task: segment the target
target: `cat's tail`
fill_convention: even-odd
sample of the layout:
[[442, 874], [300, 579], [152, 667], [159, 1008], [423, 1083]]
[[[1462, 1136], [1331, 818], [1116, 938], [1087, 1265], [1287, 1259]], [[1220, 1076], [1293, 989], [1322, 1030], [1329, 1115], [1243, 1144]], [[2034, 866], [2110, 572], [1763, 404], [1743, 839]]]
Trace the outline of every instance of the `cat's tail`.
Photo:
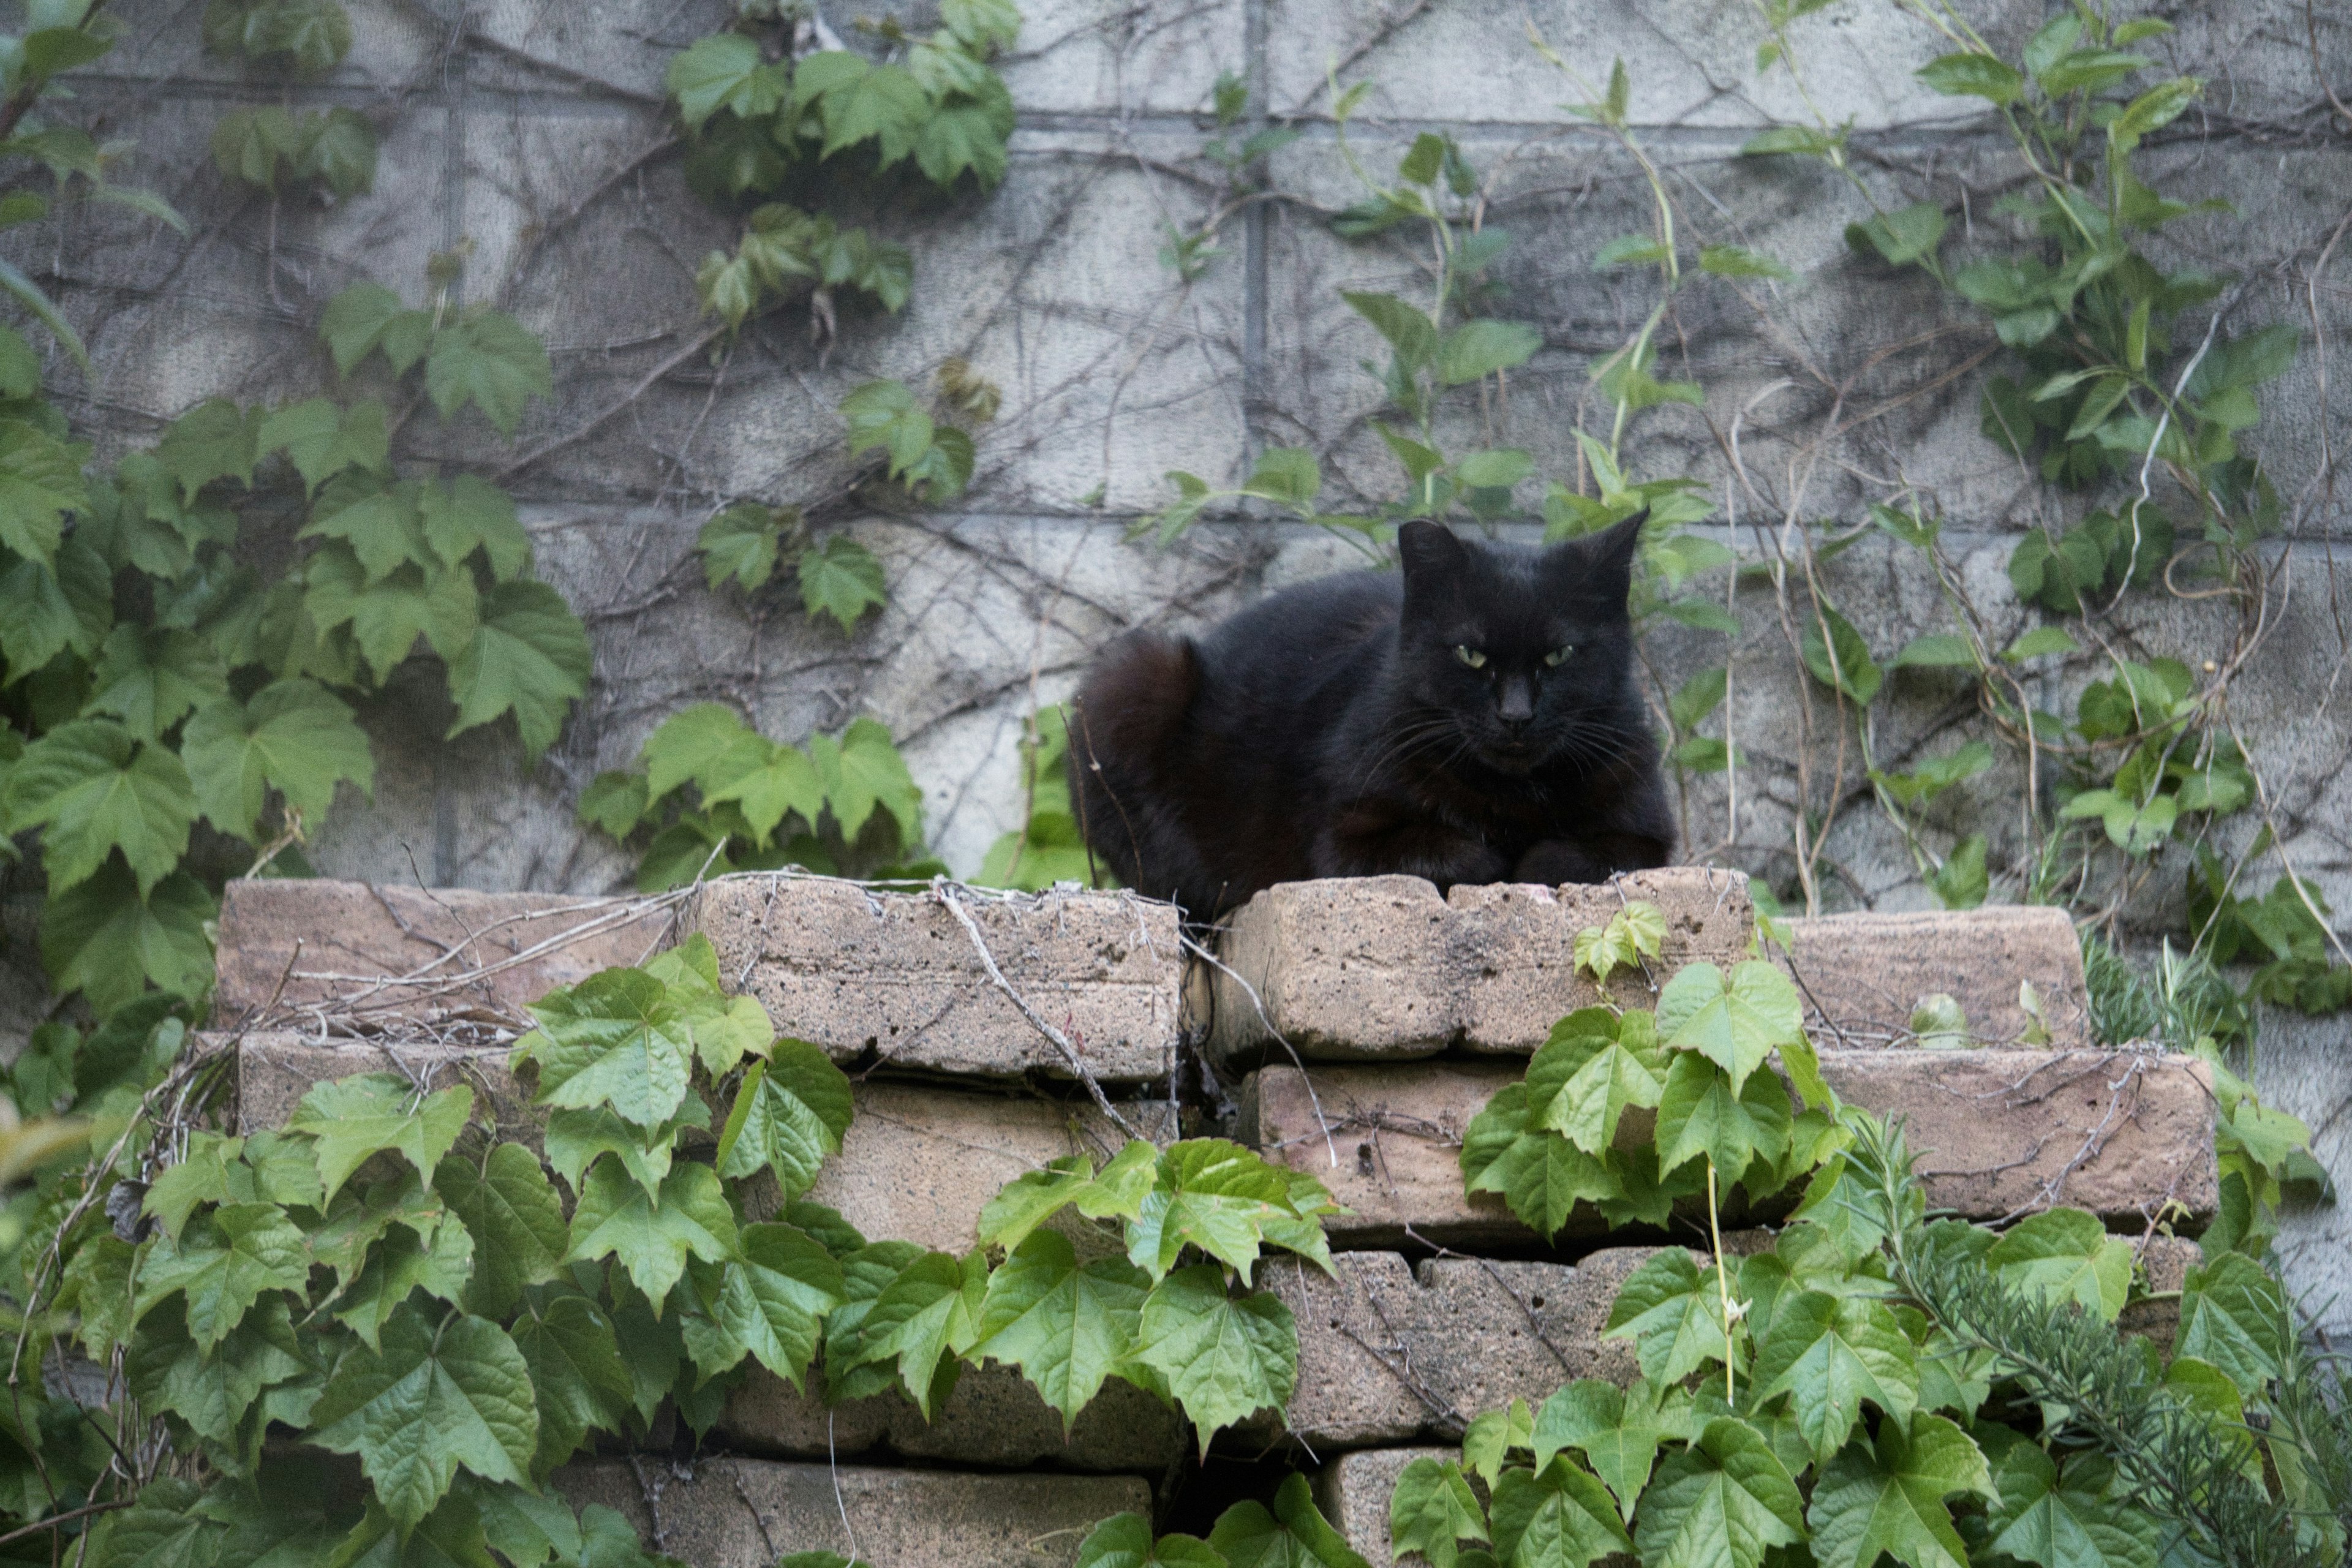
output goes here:
[[1116, 641], [1100, 655], [1076, 698], [1068, 721], [1068, 773], [1082, 837], [1093, 854], [1101, 856], [1122, 884], [1163, 898], [1182, 882], [1191, 861], [1177, 825], [1166, 819], [1167, 803], [1178, 793], [1171, 787], [1202, 674], [1197, 647], [1191, 638], [1137, 630]]

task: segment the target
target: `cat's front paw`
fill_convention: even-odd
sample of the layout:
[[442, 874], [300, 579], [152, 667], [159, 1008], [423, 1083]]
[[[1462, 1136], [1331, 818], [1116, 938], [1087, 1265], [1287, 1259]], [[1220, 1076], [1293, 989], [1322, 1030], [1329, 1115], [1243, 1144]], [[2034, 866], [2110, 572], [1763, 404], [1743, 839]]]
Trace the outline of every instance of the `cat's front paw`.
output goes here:
[[1522, 853], [1513, 869], [1512, 881], [1554, 886], [1565, 883], [1600, 883], [1607, 880], [1612, 869], [1605, 860], [1582, 845], [1563, 838], [1539, 841]]

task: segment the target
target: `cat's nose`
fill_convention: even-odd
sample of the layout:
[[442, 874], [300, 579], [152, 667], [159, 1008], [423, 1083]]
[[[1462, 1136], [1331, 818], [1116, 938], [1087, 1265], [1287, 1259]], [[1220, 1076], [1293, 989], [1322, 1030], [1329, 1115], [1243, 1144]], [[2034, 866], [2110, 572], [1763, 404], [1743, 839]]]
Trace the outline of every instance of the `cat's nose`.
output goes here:
[[1497, 716], [1506, 725], [1525, 725], [1534, 715], [1533, 693], [1530, 684], [1524, 677], [1511, 676], [1505, 679], [1501, 684], [1497, 700]]

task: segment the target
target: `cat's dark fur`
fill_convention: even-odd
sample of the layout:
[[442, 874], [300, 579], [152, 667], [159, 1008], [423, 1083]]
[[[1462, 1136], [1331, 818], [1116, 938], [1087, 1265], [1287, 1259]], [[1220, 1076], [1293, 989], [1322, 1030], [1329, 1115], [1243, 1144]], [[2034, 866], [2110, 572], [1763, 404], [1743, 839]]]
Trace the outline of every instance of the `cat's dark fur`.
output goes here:
[[1197, 638], [1137, 632], [1107, 649], [1085, 682], [1069, 720], [1071, 783], [1087, 841], [1124, 883], [1210, 920], [1276, 881], [1408, 872], [1439, 883], [1601, 881], [1612, 872], [1664, 864], [1675, 837], [1647, 717], [1636, 690], [1627, 594], [1639, 517], [1601, 532], [1544, 549], [1466, 542], [1434, 522], [1407, 522], [1399, 535], [1402, 571], [1338, 574], [1274, 594]]

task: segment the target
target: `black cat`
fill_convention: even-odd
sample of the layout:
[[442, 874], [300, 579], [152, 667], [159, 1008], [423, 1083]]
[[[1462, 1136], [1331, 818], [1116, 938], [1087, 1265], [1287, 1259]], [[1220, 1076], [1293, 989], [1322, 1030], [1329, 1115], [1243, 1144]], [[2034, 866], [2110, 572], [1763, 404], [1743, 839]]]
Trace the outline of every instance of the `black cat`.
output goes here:
[[1433, 521], [1406, 522], [1399, 536], [1402, 571], [1338, 574], [1272, 595], [1198, 638], [1134, 632], [1105, 651], [1083, 685], [1069, 720], [1071, 783], [1087, 843], [1129, 887], [1180, 902], [1193, 919], [1211, 920], [1274, 883], [1320, 877], [1407, 873], [1451, 883], [1601, 881], [1615, 871], [1663, 865], [1674, 851], [1675, 831], [1648, 720], [1635, 688], [1627, 589], [1643, 517], [1546, 549], [1466, 542]]

